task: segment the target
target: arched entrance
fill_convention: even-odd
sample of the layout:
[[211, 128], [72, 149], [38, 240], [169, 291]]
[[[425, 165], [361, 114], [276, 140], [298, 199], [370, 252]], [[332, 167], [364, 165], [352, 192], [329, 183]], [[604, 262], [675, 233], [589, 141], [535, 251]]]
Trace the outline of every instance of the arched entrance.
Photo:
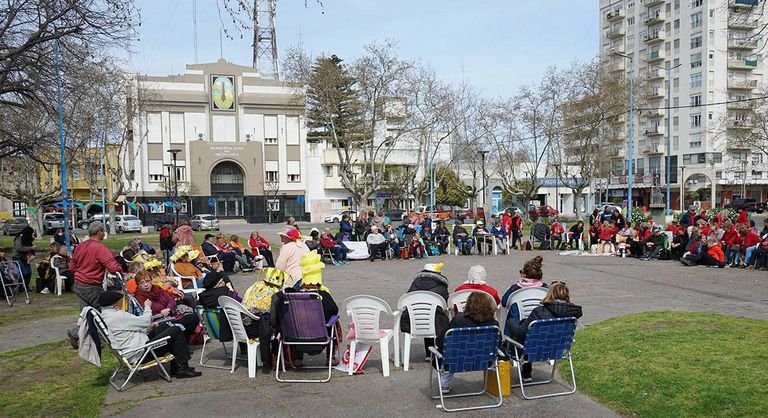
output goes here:
[[242, 169], [236, 164], [230, 161], [226, 161], [218, 164], [214, 167], [211, 173], [211, 195], [216, 202], [212, 212], [219, 218], [226, 218], [243, 217], [244, 213], [243, 207], [244, 199], [244, 177]]
[[497, 186], [492, 189], [491, 198], [492, 196], [492, 213], [494, 214], [502, 210], [502, 187]]
[[[696, 169], [682, 168], [683, 172], [680, 192], [682, 199], [678, 199], [678, 203], [682, 211], [695, 201], [705, 201], [708, 199], [713, 207], [719, 206], [716, 200], [716, 191], [717, 183], [712, 180], [716, 177], [712, 173], [705, 169]], [[699, 192], [699, 196], [695, 198], [691, 192]], [[702, 189], [708, 189], [708, 193]], [[690, 194], [688, 198], [685, 197]]]

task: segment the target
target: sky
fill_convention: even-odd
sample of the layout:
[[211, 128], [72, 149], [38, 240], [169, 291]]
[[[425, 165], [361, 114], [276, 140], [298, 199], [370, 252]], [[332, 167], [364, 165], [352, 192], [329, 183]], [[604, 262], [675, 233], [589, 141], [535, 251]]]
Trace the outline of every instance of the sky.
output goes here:
[[[279, 54], [290, 46], [301, 45], [313, 55], [334, 54], [349, 61], [363, 54], [365, 45], [386, 39], [397, 40], [401, 56], [418, 60], [432, 67], [440, 78], [456, 84], [464, 79], [488, 97], [513, 95], [520, 86], [536, 82], [548, 66], [567, 66], [575, 60], [589, 60], [597, 55], [599, 39], [598, 0], [478, 0], [474, 1], [434, 0], [324, 0], [322, 6], [313, 0], [290, 0], [278, 0], [276, 25]], [[142, 24], [128, 60], [130, 69], [141, 74], [163, 75], [184, 73], [186, 64], [194, 63], [192, 0], [135, 0], [141, 11]], [[251, 33], [243, 33], [243, 40], [222, 6], [221, 15], [233, 38], [220, 37], [221, 22], [215, 0], [197, 0], [198, 54], [200, 63], [213, 62], [222, 57], [235, 64], [251, 65]]]

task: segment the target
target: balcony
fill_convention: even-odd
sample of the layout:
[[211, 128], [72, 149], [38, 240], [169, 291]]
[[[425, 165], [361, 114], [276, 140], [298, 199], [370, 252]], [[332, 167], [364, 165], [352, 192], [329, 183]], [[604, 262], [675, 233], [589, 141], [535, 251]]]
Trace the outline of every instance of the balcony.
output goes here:
[[662, 61], [665, 59], [665, 54], [663, 50], [658, 50], [660, 51], [653, 51], [649, 53], [646, 57], [646, 62], [648, 63], [652, 63]]
[[621, 61], [613, 62], [615, 63], [610, 64], [609, 69], [610, 72], [625, 72], [626, 70], [626, 64], [623, 58]]
[[665, 19], [665, 16], [663, 12], [659, 11], [653, 13], [648, 15], [644, 20], [644, 24], [648, 26], [652, 26], [658, 24], [663, 23]]
[[652, 142], [645, 147], [643, 148], [642, 153], [648, 155], [664, 154], [665, 153], [664, 146], [661, 142]]
[[652, 33], [646, 34], [644, 37], [644, 42], [648, 44], [652, 44], [660, 42], [663, 42], [665, 39], [665, 32], [661, 30]]
[[619, 27], [621, 28], [616, 28], [608, 31], [606, 32], [606, 36], [610, 39], [618, 38], [624, 36], [626, 32], [624, 27]]
[[758, 47], [758, 41], [755, 39], [749, 39], [751, 38], [744, 39], [732, 38], [728, 40], [728, 48], [732, 49], [736, 49], [749, 50], [754, 49]]
[[727, 150], [751, 151], [751, 148], [747, 142], [742, 139], [728, 138], [726, 145]]
[[624, 18], [625, 18], [625, 11], [622, 9], [617, 9], [606, 14], [606, 18], [609, 22], [613, 22], [618, 21]]
[[740, 69], [751, 70], [756, 68], [758, 63], [757, 59], [728, 59], [728, 68], [735, 69]]
[[730, 8], [741, 10], [750, 9], [759, 4], [759, 0], [729, 0], [728, 4]]
[[627, 119], [626, 114], [620, 114], [609, 118], [610, 123], [618, 124], [622, 124], [626, 123]]
[[757, 29], [759, 25], [759, 21], [756, 19], [750, 19], [748, 14], [741, 15], [737, 14], [730, 14], [728, 21], [728, 28], [733, 29]]
[[647, 96], [646, 94], [646, 98], [651, 99], [660, 99], [664, 97], [665, 95], [664, 89], [660, 87], [656, 87], [649, 90]]
[[647, 7], [650, 8], [657, 5], [661, 5], [661, 4], [665, 3], [665, 0], [648, 0], [643, 4]]
[[647, 80], [651, 81], [660, 80], [665, 78], [665, 71], [661, 69], [655, 68], [647, 71], [646, 76]]
[[750, 90], [756, 88], [758, 81], [756, 80], [738, 80], [728, 79], [727, 84], [727, 88], [731, 89]]
[[658, 108], [650, 110], [644, 112], [646, 117], [649, 118], [660, 118], [665, 116], [666, 109], [661, 108]]
[[755, 127], [750, 120], [746, 119], [738, 119], [732, 118], [727, 120], [727, 129], [734, 130], [745, 130], [752, 129]]
[[726, 104], [726, 109], [741, 110], [750, 110], [754, 109], [755, 105], [755, 100], [746, 100], [738, 101], [741, 99], [735, 98], [729, 98]]
[[626, 147], [622, 146], [616, 146], [608, 148], [607, 153], [608, 158], [615, 159], [623, 159], [625, 156]]
[[663, 136], [665, 132], [664, 127], [660, 125], [656, 126], [648, 126], [644, 132], [644, 135], [649, 136], [647, 137]]

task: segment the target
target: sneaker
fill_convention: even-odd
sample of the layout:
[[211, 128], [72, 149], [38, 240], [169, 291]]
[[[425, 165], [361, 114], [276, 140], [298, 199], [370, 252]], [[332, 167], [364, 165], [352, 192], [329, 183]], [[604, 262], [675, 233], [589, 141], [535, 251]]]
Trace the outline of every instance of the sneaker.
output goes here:
[[425, 360], [423, 361], [427, 362], [430, 362], [431, 360], [431, 356], [427, 355], [426, 357], [425, 355]]
[[441, 392], [441, 393], [445, 395], [446, 394], [450, 394], [451, 392], [451, 388], [446, 386], [447, 387], [442, 387]]
[[43, 294], [47, 294], [51, 293], [49, 289], [46, 287], [44, 287], [41, 291], [40, 293]]
[[533, 380], [532, 376], [523, 376], [522, 381], [523, 379], [523, 383], [532, 383], [533, 381]]

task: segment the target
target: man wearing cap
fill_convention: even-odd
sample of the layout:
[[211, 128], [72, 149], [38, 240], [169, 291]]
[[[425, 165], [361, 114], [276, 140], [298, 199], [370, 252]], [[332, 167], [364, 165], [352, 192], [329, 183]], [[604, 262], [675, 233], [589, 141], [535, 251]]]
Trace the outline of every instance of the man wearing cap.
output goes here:
[[[99, 295], [98, 304], [101, 308], [101, 315], [110, 332], [110, 341], [114, 350], [123, 351], [138, 348], [150, 342], [169, 337], [168, 344], [154, 349], [155, 354], [159, 356], [169, 353], [173, 354], [174, 358], [171, 362], [171, 375], [181, 379], [199, 377], [202, 373], [196, 371], [187, 364], [191, 356], [181, 324], [156, 323], [152, 322], [151, 300], [147, 299], [144, 304], [144, 311], [141, 317], [119, 310], [123, 296], [120, 292], [106, 291]], [[132, 362], [139, 361], [141, 354], [141, 350], [137, 350], [129, 359]], [[154, 360], [150, 355], [145, 361]]]
[[[441, 272], [444, 263], [430, 263], [425, 265], [423, 270], [418, 272], [407, 292], [422, 291], [427, 291], [435, 293], [442, 297], [444, 300], [448, 300], [448, 280]], [[445, 331], [449, 321], [446, 312], [438, 307], [435, 318], [435, 328], [437, 335]], [[410, 323], [409, 314], [406, 308], [401, 315], [400, 325], [402, 332], [410, 333]], [[434, 345], [434, 338], [424, 338], [425, 354], [425, 360], [429, 362], [430, 356], [429, 347]]]
[[[89, 239], [79, 245], [74, 252], [69, 267], [74, 274], [73, 290], [79, 297], [80, 310], [88, 306], [97, 308], [99, 295], [103, 292], [103, 284], [105, 272], [113, 273], [124, 272], [110, 250], [102, 242], [105, 236], [105, 228], [102, 222], [94, 221], [88, 225]], [[69, 341], [73, 348], [77, 349], [79, 344], [78, 337], [78, 325], [68, 331]]]
[[388, 245], [384, 236], [376, 225], [372, 225], [371, 230], [366, 239], [369, 250], [370, 257], [370, 261], [373, 262], [377, 256], [380, 256], [382, 260], [386, 260], [386, 250]]
[[473, 239], [469, 235], [466, 229], [462, 225], [461, 220], [456, 220], [453, 230], [453, 236], [454, 244], [457, 248], [460, 254], [466, 255], [470, 255], [474, 243]]
[[493, 236], [485, 228], [484, 222], [482, 220], [478, 220], [476, 225], [472, 233], [473, 236], [477, 241], [478, 254], [490, 254], [492, 250], [493, 240]]
[[643, 244], [643, 254], [639, 259], [647, 261], [652, 260], [657, 260], [661, 251], [664, 249], [663, 241], [663, 237], [661, 234], [661, 228], [657, 226], [652, 227], [652, 232], [651, 236], [646, 239]]
[[292, 279], [286, 280], [285, 287], [292, 287], [301, 280], [302, 274], [302, 269], [300, 265], [300, 261], [301, 257], [309, 252], [308, 247], [302, 241], [300, 231], [294, 228], [290, 228], [278, 234], [281, 238], [283, 245], [280, 250], [277, 260], [275, 264], [275, 268], [287, 272]]

